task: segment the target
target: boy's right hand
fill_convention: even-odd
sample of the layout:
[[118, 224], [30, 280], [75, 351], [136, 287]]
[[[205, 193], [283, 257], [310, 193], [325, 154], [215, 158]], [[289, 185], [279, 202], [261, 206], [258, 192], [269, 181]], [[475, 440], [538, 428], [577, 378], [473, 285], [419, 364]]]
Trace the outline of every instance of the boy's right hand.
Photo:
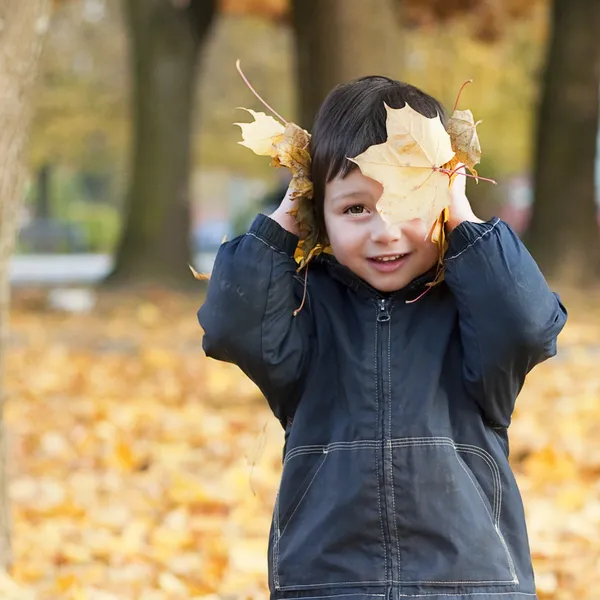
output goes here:
[[289, 213], [294, 207], [294, 201], [290, 199], [291, 193], [289, 186], [280, 205], [269, 217], [275, 221], [283, 228], [294, 235], [300, 237], [300, 232], [294, 216]]

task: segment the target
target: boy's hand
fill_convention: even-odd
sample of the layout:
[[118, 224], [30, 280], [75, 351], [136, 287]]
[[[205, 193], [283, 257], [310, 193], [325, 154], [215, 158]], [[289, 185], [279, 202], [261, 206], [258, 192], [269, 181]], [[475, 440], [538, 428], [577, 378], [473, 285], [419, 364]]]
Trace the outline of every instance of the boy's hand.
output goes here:
[[466, 184], [465, 168], [464, 165], [459, 169], [451, 188], [451, 202], [449, 212], [449, 218], [446, 224], [446, 228], [449, 233], [462, 222], [467, 221], [479, 223], [484, 221], [475, 216], [465, 192]]
[[298, 226], [294, 217], [289, 213], [294, 207], [294, 202], [290, 198], [291, 191], [289, 187], [280, 205], [270, 216], [270, 218], [277, 222], [284, 229], [296, 236], [300, 237], [300, 232]]

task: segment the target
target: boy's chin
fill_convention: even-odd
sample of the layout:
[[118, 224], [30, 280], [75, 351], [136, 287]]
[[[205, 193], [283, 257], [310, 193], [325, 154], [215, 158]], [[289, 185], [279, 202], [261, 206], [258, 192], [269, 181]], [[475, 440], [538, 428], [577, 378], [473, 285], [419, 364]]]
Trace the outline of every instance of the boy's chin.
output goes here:
[[402, 289], [411, 282], [413, 278], [407, 273], [400, 274], [378, 275], [365, 277], [365, 280], [376, 290], [383, 293], [390, 293], [398, 291]]
[[411, 282], [409, 281], [396, 283], [384, 284], [377, 282], [371, 283], [372, 287], [378, 291], [384, 293], [391, 293], [399, 291]]
[[414, 261], [414, 257], [409, 257], [408, 261], [395, 270], [387, 273], [376, 269], [366, 260], [343, 262], [339, 261], [352, 271], [356, 275], [377, 291], [383, 293], [393, 293], [401, 290], [409, 284], [417, 277], [427, 271], [431, 267], [425, 269], [421, 261]]

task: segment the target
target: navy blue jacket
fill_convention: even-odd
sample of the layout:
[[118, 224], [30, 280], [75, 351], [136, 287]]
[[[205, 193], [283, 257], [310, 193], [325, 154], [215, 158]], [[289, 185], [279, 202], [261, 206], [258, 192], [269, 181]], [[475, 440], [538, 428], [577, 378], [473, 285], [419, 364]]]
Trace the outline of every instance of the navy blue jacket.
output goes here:
[[419, 598], [434, 600], [534, 600], [535, 587], [521, 497], [509, 465], [507, 432], [516, 398], [529, 370], [556, 352], [556, 338], [566, 320], [565, 309], [549, 288], [534, 261], [509, 226], [497, 219], [481, 224], [465, 222], [452, 231], [445, 260], [446, 280], [413, 303], [433, 274], [426, 274], [398, 292], [381, 294], [327, 254], [317, 257], [309, 267], [307, 304], [295, 318], [293, 314], [302, 298], [303, 280], [297, 273], [293, 255], [298, 239], [263, 214], [258, 216], [247, 234], [224, 244], [218, 252], [205, 303], [197, 314], [205, 333], [202, 344], [207, 356], [236, 364], [259, 386], [285, 430], [283, 473], [270, 532], [268, 560], [271, 598], [357, 600]]

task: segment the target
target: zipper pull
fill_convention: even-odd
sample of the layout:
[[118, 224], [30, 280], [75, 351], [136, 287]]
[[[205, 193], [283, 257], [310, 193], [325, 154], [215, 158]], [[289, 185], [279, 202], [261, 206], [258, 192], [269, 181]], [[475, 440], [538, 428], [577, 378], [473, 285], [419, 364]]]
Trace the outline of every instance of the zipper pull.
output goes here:
[[390, 320], [390, 315], [388, 309], [388, 300], [382, 298], [378, 300], [379, 310], [377, 320], [379, 322], [386, 322]]

